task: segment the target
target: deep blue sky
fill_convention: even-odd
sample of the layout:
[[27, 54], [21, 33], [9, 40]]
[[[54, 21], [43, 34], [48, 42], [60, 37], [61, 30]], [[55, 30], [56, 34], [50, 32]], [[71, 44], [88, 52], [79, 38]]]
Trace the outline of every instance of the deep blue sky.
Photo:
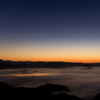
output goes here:
[[[19, 50], [22, 45], [26, 45], [26, 50], [28, 48], [38, 49], [42, 49], [45, 52], [46, 49], [43, 48], [45, 48], [52, 49], [51, 51], [53, 52], [53, 49], [56, 45], [59, 47], [54, 49], [56, 50], [55, 51], [59, 48], [63, 49], [58, 51], [60, 52], [59, 53], [63, 51], [65, 46], [71, 49], [72, 51], [72, 48], [76, 48], [81, 46], [86, 48], [90, 46], [90, 48], [98, 48], [100, 40], [100, 0], [0, 0], [0, 43], [1, 53], [9, 52], [7, 53], [11, 54], [11, 49], [10, 51], [11, 47], [15, 53], [19, 53], [15, 51], [14, 50], [15, 46], [19, 51], [21, 54], [21, 51]], [[7, 59], [9, 58], [7, 57], [2, 55], [2, 58]], [[78, 52], [81, 52], [80, 55], [83, 54], [81, 50]], [[50, 54], [54, 55], [55, 52]], [[40, 54], [40, 51], [36, 52]], [[90, 53], [93, 54], [93, 51]], [[29, 52], [29, 50], [26, 51]], [[43, 53], [44, 54], [42, 51], [41, 54]], [[25, 49], [25, 46], [24, 49], [22, 51]], [[34, 55], [34, 50], [33, 53]], [[42, 54], [41, 57], [43, 56]], [[48, 57], [49, 59], [49, 54]]]

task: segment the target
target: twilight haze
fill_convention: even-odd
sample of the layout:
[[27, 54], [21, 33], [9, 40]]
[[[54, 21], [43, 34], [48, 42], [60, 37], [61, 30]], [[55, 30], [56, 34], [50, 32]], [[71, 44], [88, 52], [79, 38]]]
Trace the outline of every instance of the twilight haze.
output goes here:
[[100, 0], [0, 0], [0, 58], [4, 60], [8, 60], [19, 61], [17, 60], [26, 61], [56, 61], [77, 62], [100, 62], [100, 31]]

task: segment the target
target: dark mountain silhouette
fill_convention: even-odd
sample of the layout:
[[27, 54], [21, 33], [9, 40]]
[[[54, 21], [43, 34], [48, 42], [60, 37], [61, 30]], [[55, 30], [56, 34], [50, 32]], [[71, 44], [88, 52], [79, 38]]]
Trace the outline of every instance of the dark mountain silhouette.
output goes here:
[[36, 89], [40, 91], [38, 92], [41, 92], [44, 93], [42, 92], [47, 93], [51, 93], [60, 91], [64, 91], [69, 92], [71, 90], [66, 86], [61, 85], [46, 83], [48, 84], [46, 84], [42, 86], [37, 87]]
[[[40, 86], [36, 88], [28, 88], [22, 87], [16, 88], [13, 86], [12, 86], [5, 82], [0, 82], [0, 95], [2, 99], [8, 99], [12, 100], [16, 99], [17, 100], [17, 99], [24, 100], [37, 99], [37, 100], [41, 99], [46, 100], [55, 100], [59, 99], [64, 100], [85, 100], [83, 99], [82, 99], [73, 95], [66, 94], [62, 93], [58, 94], [50, 94], [55, 91], [59, 91], [63, 89], [66, 89], [66, 86], [59, 85], [55, 84], [46, 84], [42, 86]], [[69, 92], [68, 86], [67, 89]]]
[[90, 68], [94, 66], [100, 66], [100, 63], [77, 63], [63, 62], [37, 62], [25, 61], [21, 62], [23, 61], [8, 61], [10, 60], [4, 61], [1, 59], [0, 62], [0, 69], [15, 68], [64, 68], [68, 66], [70, 67], [81, 66], [82, 66]]

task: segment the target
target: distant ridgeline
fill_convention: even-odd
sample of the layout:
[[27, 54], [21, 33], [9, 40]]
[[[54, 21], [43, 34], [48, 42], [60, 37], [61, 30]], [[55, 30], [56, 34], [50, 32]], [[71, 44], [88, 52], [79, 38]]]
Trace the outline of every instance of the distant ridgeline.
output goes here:
[[0, 60], [0, 69], [13, 68], [62, 68], [71, 67], [80, 66], [87, 67], [100, 66], [100, 63], [81, 63], [67, 62], [45, 62], [37, 61], [39, 62], [25, 61], [11, 61], [7, 60], [5, 61], [1, 59]]

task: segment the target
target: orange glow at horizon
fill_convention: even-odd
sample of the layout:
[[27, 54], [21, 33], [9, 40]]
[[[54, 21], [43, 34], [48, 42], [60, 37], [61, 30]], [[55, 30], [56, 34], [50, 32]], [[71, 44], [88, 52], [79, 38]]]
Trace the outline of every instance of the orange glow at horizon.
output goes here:
[[78, 58], [74, 58], [70, 59], [72, 58], [68, 59], [67, 58], [65, 59], [59, 59], [61, 58], [57, 59], [59, 58], [55, 59], [53, 59], [47, 58], [49, 59], [43, 58], [45, 59], [41, 58], [43, 59], [31, 59], [25, 58], [19, 59], [21, 58], [17, 59], [19, 58], [12, 58], [8, 59], [10, 58], [6, 59], [8, 58], [4, 59], [6, 58], [2, 59], [2, 60], [6, 60], [17, 61], [34, 61], [32, 62], [37, 61], [35, 62], [39, 61], [50, 62], [48, 61], [53, 62], [75, 62], [88, 63], [99, 63], [100, 62], [100, 58], [95, 59], [94, 57], [94, 59], [90, 58], [91, 59], [87, 58], [88, 59], [84, 58], [85, 59], [81, 58], [82, 59]]
[[81, 44], [75, 43], [77, 44], [73, 44], [69, 43], [71, 44], [65, 43], [66, 44], [62, 43], [64, 44], [57, 43], [59, 44], [48, 44], [50, 45], [46, 44], [42, 45], [43, 44], [28, 44], [30, 45], [26, 44], [11, 45], [7, 46], [9, 45], [1, 46], [0, 49], [0, 59], [6, 60], [19, 61], [47, 61], [45, 62], [50, 61], [57, 61], [70, 62], [74, 62], [91, 63], [96, 63], [100, 62], [100, 46], [99, 48], [98, 44], [94, 45], [92, 43], [88, 44], [87, 43]]

